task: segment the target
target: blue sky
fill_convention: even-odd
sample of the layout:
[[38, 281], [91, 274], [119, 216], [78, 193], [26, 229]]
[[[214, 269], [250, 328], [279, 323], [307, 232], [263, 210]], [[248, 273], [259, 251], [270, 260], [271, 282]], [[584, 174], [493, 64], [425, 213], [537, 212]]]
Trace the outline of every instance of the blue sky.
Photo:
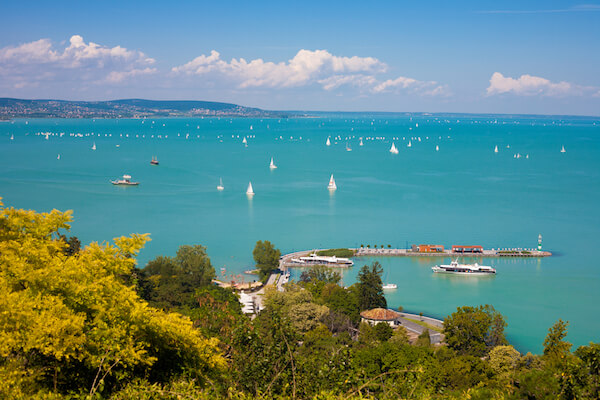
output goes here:
[[428, 2], [374, 1], [315, 2], [247, 1], [196, 2], [121, 1], [117, 2], [21, 1], [1, 4], [0, 8], [0, 97], [49, 98], [99, 100], [119, 98], [186, 99], [224, 101], [271, 109], [524, 113], [600, 115], [600, 2], [533, 1], [529, 2], [446, 1]]

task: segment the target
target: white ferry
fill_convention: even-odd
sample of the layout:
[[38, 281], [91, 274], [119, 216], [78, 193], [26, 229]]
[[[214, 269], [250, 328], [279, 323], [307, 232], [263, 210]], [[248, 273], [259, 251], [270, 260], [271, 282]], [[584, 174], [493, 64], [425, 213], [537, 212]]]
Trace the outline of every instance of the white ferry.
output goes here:
[[123, 177], [124, 178], [111, 181], [111, 183], [114, 185], [129, 186], [135, 186], [139, 185], [139, 182], [132, 182], [131, 180], [131, 176], [129, 175], [123, 175]]
[[496, 270], [489, 266], [478, 265], [477, 263], [473, 264], [459, 264], [457, 260], [452, 261], [450, 265], [437, 265], [431, 268], [435, 274], [436, 273], [457, 274], [460, 275], [485, 275], [496, 274]]
[[309, 256], [294, 258], [289, 262], [295, 266], [300, 266], [323, 265], [333, 267], [350, 267], [354, 265], [353, 261], [347, 258], [339, 258], [335, 256], [318, 256], [315, 252]]
[[384, 284], [382, 287], [383, 290], [390, 290], [397, 289], [397, 284], [390, 283], [388, 284]]

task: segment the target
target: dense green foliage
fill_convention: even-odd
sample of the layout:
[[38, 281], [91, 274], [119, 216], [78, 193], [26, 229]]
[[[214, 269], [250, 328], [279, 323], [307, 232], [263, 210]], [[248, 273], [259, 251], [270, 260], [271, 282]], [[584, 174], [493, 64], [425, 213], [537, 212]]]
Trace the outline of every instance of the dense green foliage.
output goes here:
[[317, 255], [322, 256], [334, 256], [342, 258], [350, 258], [354, 256], [354, 251], [347, 248], [339, 248], [335, 249], [331, 249], [323, 250], [317, 252]]
[[206, 252], [206, 248], [199, 245], [190, 246], [185, 244], [178, 249], [175, 257], [160, 256], [150, 261], [143, 270], [137, 271], [138, 284], [141, 288], [140, 295], [153, 306], [166, 309], [174, 307], [191, 306], [195, 303], [195, 292], [197, 288], [204, 287], [210, 284], [215, 277], [215, 271]]
[[459, 307], [456, 312], [447, 317], [444, 321], [444, 332], [448, 346], [453, 349], [462, 354], [467, 354], [475, 356], [483, 356], [496, 346], [507, 344], [504, 334], [504, 328], [506, 324], [501, 314], [496, 311], [491, 305], [474, 307]]
[[359, 293], [359, 305], [361, 310], [366, 310], [380, 307], [385, 309], [388, 305], [383, 292], [383, 285], [381, 277], [383, 273], [383, 268], [379, 262], [372, 262], [370, 269], [366, 264], [362, 267], [358, 275], [358, 283], [357, 285]]
[[[115, 239], [115, 244], [92, 243], [74, 252], [66, 251], [70, 240], [58, 235], [58, 229], [69, 229], [70, 214], [56, 211], [40, 214], [30, 211], [0, 208], [0, 398], [79, 399], [250, 399], [261, 398], [296, 399], [598, 399], [600, 394], [600, 344], [591, 343], [572, 352], [570, 343], [565, 341], [567, 324], [559, 320], [549, 331], [542, 356], [518, 353], [504, 338], [505, 319], [490, 306], [462, 307], [445, 320], [448, 345], [431, 345], [427, 331], [410, 343], [406, 330], [381, 323], [374, 326], [359, 322], [359, 311], [379, 293], [381, 267], [375, 263], [360, 270], [364, 278], [347, 289], [340, 285], [340, 275], [319, 267], [305, 273], [299, 283], [286, 285], [286, 291], [265, 290], [264, 309], [253, 319], [243, 315], [235, 293], [209, 284], [214, 271], [202, 246], [183, 246], [174, 258], [157, 257], [142, 270], [135, 270], [135, 255], [148, 239], [144, 234]], [[141, 296], [170, 313], [148, 304]]]
[[253, 256], [258, 270], [259, 278], [264, 281], [272, 271], [278, 268], [281, 254], [280, 250], [274, 248], [272, 242], [266, 241], [257, 241], [257, 242], [253, 251]]

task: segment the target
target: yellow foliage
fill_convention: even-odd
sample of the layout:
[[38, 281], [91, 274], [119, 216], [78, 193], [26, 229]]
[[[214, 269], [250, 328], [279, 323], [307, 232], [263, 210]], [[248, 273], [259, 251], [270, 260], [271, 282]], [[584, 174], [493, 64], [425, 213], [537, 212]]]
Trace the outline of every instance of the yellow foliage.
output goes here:
[[[22, 364], [39, 371], [55, 370], [52, 374], [73, 362], [78, 362], [91, 371], [100, 371], [108, 376], [119, 370], [121, 375], [135, 368], [151, 368], [161, 356], [177, 359], [180, 364], [172, 368], [184, 367], [190, 373], [202, 378], [220, 373], [226, 364], [218, 351], [216, 340], [201, 338], [189, 319], [178, 314], [166, 313], [149, 307], [123, 278], [130, 275], [136, 263], [135, 256], [149, 239], [147, 234], [116, 238], [113, 243], [92, 243], [73, 256], [64, 255], [65, 243], [57, 238], [58, 229], [70, 229], [71, 212], [52, 211], [45, 213], [3, 207], [0, 200], [0, 366], [22, 360]], [[4, 369], [0, 369], [0, 381], [7, 377]], [[86, 382], [88, 388], [94, 383]]]

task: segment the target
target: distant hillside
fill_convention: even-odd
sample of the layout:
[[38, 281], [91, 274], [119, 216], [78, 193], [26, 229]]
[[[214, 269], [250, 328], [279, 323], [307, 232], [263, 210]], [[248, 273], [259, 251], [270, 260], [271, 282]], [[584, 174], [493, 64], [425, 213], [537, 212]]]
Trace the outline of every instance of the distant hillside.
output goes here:
[[269, 111], [227, 103], [200, 101], [161, 101], [138, 99], [124, 99], [120, 100], [91, 102], [83, 101], [43, 100], [30, 100], [7, 98], [0, 98], [0, 119], [21, 118], [128, 118], [155, 117], [187, 117], [210, 116], [239, 117], [267, 117], [283, 118], [289, 116], [281, 112]]

